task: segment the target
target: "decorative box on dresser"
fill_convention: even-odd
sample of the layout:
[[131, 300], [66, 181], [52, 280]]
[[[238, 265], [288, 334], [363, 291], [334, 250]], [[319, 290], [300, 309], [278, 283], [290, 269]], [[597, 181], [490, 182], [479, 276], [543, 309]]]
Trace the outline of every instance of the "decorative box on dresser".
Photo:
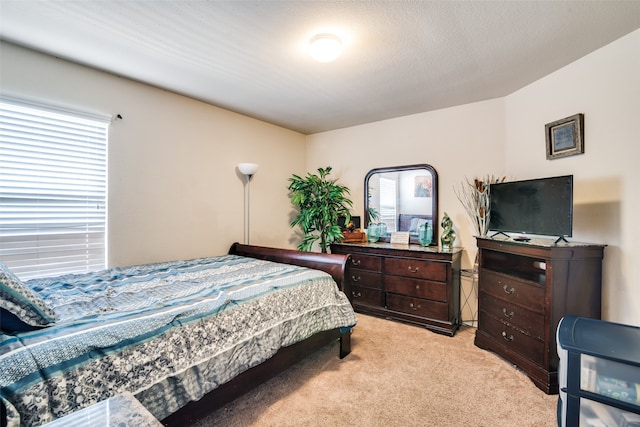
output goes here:
[[425, 247], [418, 245], [394, 245], [387, 243], [363, 243], [343, 243], [331, 245], [331, 253], [351, 254], [351, 260], [349, 278], [354, 309], [359, 312], [378, 316], [422, 326], [439, 333], [453, 336], [460, 325], [460, 264], [462, 248], [444, 250], [435, 246]]
[[576, 243], [561, 243], [555, 244], [553, 240], [537, 239], [526, 242], [478, 237], [478, 303], [479, 317], [475, 340], [476, 346], [493, 351], [524, 370], [536, 386], [548, 394], [558, 394], [558, 358], [556, 346], [556, 332], [558, 324], [562, 317], [569, 314], [597, 319], [601, 318], [601, 285], [604, 245]]

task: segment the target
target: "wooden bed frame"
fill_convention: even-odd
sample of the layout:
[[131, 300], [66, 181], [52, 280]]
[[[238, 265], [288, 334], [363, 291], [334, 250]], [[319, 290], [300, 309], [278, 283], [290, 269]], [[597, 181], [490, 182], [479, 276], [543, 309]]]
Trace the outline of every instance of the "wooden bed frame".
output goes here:
[[[296, 344], [281, 349], [270, 359], [242, 373], [229, 382], [213, 390], [198, 401], [191, 402], [161, 422], [166, 426], [183, 426], [192, 424], [196, 421], [207, 416], [212, 412], [280, 373], [326, 345], [336, 340], [340, 340], [339, 358], [343, 358], [351, 352], [350, 332], [342, 333], [338, 330], [331, 330], [322, 332]], [[228, 253], [232, 254], [313, 268], [324, 271], [330, 274], [344, 293], [351, 299], [351, 294], [347, 278], [350, 255], [327, 254], [245, 245], [234, 242]]]

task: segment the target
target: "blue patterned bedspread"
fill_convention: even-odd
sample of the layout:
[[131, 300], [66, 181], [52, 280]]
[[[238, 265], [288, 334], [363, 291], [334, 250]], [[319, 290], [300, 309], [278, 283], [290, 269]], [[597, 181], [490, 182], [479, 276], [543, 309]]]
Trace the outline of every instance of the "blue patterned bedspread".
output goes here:
[[291, 345], [323, 330], [352, 327], [357, 321], [348, 300], [328, 274], [315, 270], [232, 255], [218, 257], [111, 269], [94, 274], [69, 275], [26, 282], [50, 304], [60, 319], [54, 325], [42, 330], [14, 335], [0, 335], [0, 395], [7, 409], [7, 425], [39, 425], [125, 391], [131, 392], [159, 419], [163, 419], [190, 401], [195, 400], [246, 370], [270, 358], [282, 347]]

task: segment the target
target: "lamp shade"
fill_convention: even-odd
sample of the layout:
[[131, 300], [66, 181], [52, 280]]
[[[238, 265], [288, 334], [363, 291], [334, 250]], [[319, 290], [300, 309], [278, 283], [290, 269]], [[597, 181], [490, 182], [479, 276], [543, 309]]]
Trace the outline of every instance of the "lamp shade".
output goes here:
[[332, 34], [318, 34], [311, 39], [310, 44], [310, 52], [312, 57], [319, 62], [329, 62], [333, 61], [339, 57], [342, 51], [342, 47], [341, 40], [336, 36]]
[[237, 166], [239, 171], [243, 174], [246, 175], [250, 176], [254, 174], [258, 170], [259, 166], [258, 164], [254, 163], [239, 163]]

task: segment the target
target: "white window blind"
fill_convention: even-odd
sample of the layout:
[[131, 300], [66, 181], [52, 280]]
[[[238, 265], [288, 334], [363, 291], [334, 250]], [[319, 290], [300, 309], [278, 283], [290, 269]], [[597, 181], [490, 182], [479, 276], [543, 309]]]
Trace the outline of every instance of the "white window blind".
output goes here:
[[397, 181], [392, 179], [380, 178], [380, 222], [386, 223], [388, 231], [397, 231], [396, 216], [397, 208], [396, 210], [397, 190]]
[[106, 248], [106, 151], [109, 123], [105, 120], [94, 120], [0, 100], [0, 260], [22, 279], [88, 271], [105, 268]]

